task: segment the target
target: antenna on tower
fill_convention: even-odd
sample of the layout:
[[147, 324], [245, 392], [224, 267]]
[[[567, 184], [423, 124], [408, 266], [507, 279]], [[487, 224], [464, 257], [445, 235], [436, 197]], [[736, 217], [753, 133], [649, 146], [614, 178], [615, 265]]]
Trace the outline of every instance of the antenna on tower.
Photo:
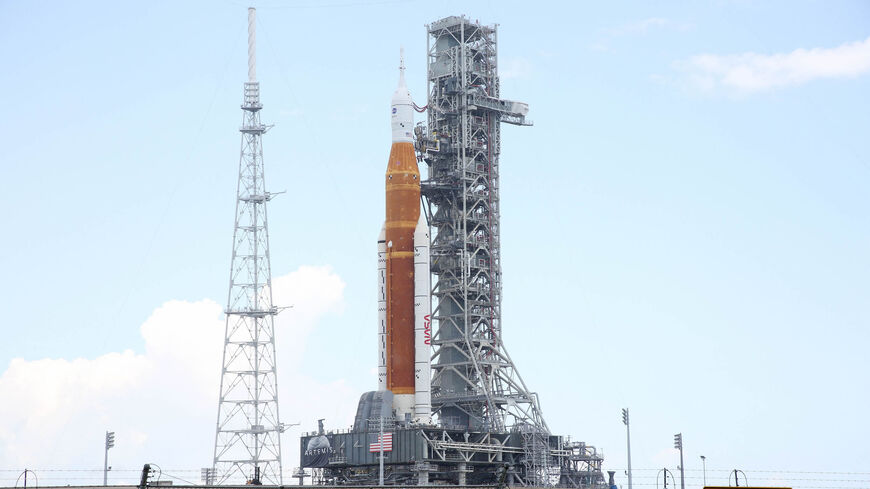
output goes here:
[[256, 81], [256, 10], [253, 6], [248, 9], [248, 81], [252, 83]]
[[235, 221], [226, 316], [226, 328], [213, 464], [213, 477], [217, 484], [263, 483], [269, 485], [283, 484], [280, 435], [284, 426], [279, 419], [274, 324], [274, 317], [280, 310], [273, 305], [267, 211], [266, 207], [273, 194], [266, 190], [261, 138], [268, 128], [260, 122], [260, 112], [262, 107], [256, 73], [255, 8], [248, 8], [248, 80], [244, 85], [241, 153], [239, 166]]

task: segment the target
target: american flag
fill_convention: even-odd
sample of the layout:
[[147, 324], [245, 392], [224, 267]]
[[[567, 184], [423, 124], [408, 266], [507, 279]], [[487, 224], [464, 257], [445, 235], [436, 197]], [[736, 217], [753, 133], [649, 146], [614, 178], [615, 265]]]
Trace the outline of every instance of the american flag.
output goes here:
[[369, 444], [369, 452], [379, 452], [381, 449], [381, 443], [383, 443], [383, 452], [392, 451], [392, 433], [385, 433], [381, 435], [378, 435], [378, 439], [376, 442]]

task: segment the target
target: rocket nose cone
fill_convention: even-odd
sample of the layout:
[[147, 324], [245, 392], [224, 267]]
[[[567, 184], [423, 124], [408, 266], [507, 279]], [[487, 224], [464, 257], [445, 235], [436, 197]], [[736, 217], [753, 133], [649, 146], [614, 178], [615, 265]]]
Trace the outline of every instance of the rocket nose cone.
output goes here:
[[392, 97], [391, 104], [391, 118], [392, 142], [413, 142], [414, 106], [411, 95], [405, 83], [404, 74], [404, 61], [402, 56], [399, 69], [399, 83], [397, 88]]

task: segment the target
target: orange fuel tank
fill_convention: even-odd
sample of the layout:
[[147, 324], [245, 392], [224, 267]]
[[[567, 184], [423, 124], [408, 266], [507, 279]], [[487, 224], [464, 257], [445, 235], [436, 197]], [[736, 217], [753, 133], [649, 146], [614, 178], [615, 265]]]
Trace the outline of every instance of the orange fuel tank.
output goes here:
[[385, 238], [386, 242], [387, 346], [387, 388], [396, 395], [415, 393], [414, 367], [415, 363], [414, 319], [414, 234], [420, 214], [420, 176], [412, 142], [396, 142], [392, 146], [386, 173], [386, 201]]

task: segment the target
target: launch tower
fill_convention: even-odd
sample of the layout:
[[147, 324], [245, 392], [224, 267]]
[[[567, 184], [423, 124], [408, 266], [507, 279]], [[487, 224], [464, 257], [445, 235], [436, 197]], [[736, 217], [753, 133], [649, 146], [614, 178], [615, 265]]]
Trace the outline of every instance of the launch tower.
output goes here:
[[438, 303], [433, 312], [438, 326], [433, 342], [432, 407], [443, 423], [478, 429], [502, 430], [520, 425], [529, 432], [549, 433], [535, 394], [528, 390], [502, 341], [499, 182], [500, 122], [518, 125], [532, 125], [525, 118], [528, 108], [527, 104], [501, 99], [499, 91], [497, 37], [496, 27], [473, 23], [462, 17], [449, 17], [428, 25], [428, 136], [418, 138], [423, 160], [428, 164], [428, 179], [421, 184], [427, 205], [425, 210], [433, 231], [431, 250], [431, 269], [437, 278], [433, 291]]
[[217, 484], [251, 482], [272, 485], [282, 485], [280, 433], [284, 427], [279, 421], [274, 325], [274, 317], [279, 309], [273, 305], [266, 203], [273, 197], [265, 188], [263, 157], [261, 139], [268, 128], [260, 122], [261, 101], [256, 74], [255, 9], [249, 8], [248, 13], [248, 80], [244, 85], [241, 147], [232, 256], [226, 317], [226, 328], [213, 464]]

